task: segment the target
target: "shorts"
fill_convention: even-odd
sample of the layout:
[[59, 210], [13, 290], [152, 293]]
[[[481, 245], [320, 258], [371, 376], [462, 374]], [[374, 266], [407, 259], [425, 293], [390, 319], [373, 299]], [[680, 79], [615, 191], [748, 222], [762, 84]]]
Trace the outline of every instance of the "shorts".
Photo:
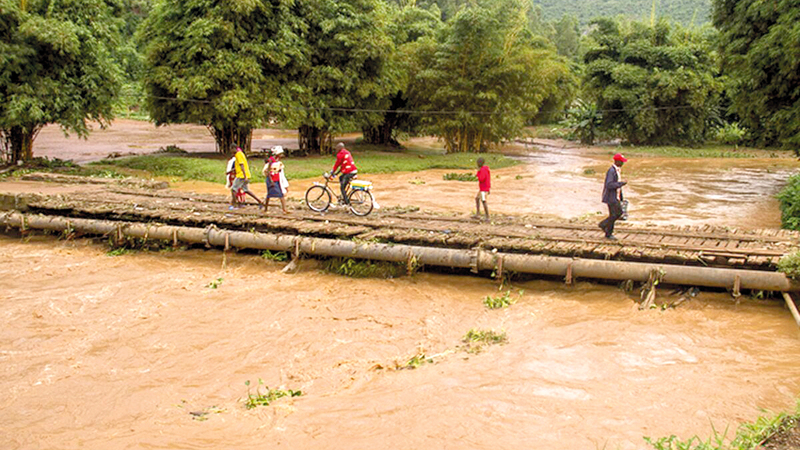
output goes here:
[[232, 184], [231, 189], [233, 192], [237, 192], [240, 188], [241, 189], [245, 191], [249, 191], [249, 180], [242, 178], [235, 178]]
[[480, 200], [485, 202], [486, 201], [489, 194], [489, 191], [479, 191], [479, 194]]

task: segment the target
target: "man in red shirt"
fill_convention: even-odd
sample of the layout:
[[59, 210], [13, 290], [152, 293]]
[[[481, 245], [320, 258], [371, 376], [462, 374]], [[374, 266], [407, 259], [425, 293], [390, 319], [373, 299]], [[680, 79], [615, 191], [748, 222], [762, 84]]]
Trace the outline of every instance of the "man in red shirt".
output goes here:
[[484, 158], [478, 158], [477, 161], [478, 171], [476, 175], [479, 182], [479, 191], [476, 197], [476, 217], [480, 217], [480, 205], [483, 204], [486, 220], [489, 221], [489, 214], [487, 204], [487, 198], [491, 189], [490, 172], [488, 166], [484, 165]]
[[334, 177], [337, 173], [337, 169], [341, 169], [341, 175], [339, 178], [342, 197], [342, 201], [346, 204], [348, 203], [347, 196], [346, 198], [347, 187], [350, 182], [357, 174], [357, 169], [354, 163], [351, 153], [346, 149], [344, 144], [340, 142], [336, 145], [337, 151], [337, 158], [335, 163], [331, 172]]

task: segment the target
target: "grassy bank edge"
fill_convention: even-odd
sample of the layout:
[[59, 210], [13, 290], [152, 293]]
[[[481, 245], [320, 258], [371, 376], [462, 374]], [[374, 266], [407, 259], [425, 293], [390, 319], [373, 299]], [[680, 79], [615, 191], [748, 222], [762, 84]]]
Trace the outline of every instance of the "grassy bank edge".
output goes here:
[[762, 448], [762, 445], [776, 439], [783, 433], [788, 432], [797, 427], [800, 420], [800, 400], [798, 400], [795, 407], [794, 412], [774, 414], [765, 411], [765, 415], [758, 417], [755, 421], [743, 424], [739, 426], [734, 437], [729, 442], [727, 436], [727, 429], [722, 432], [714, 431], [714, 435], [704, 441], [696, 436], [684, 441], [674, 435], [657, 439], [645, 437], [645, 441], [649, 443], [655, 450], [750, 450]]
[[[352, 152], [360, 173], [366, 175], [379, 173], [412, 172], [434, 169], [469, 170], [477, 170], [476, 159], [482, 156], [493, 170], [518, 165], [518, 161], [497, 153], [473, 154], [426, 154], [403, 152], [385, 152], [368, 150]], [[226, 159], [193, 157], [192, 155], [174, 156], [145, 155], [111, 160], [105, 160], [89, 164], [87, 169], [115, 171], [130, 174], [134, 171], [153, 177], [163, 177], [181, 180], [194, 180], [218, 183], [224, 182]], [[326, 171], [331, 169], [335, 160], [334, 156], [311, 156], [284, 159], [287, 179], [299, 179], [319, 177]], [[264, 165], [264, 160], [250, 157], [249, 162], [252, 180], [256, 182], [265, 181], [261, 171]]]

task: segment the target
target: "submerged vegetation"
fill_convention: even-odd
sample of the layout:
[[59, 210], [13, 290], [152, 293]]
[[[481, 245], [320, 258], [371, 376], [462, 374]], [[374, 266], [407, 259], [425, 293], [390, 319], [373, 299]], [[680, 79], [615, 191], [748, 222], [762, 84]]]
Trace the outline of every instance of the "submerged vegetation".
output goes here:
[[367, 260], [361, 260], [350, 258], [337, 258], [327, 259], [323, 264], [323, 269], [330, 273], [355, 278], [396, 278], [413, 272], [416, 268], [412, 260], [412, 267], [409, 268], [408, 264], [392, 262]]
[[501, 332], [497, 332], [493, 330], [488, 330], [470, 329], [462, 340], [464, 344], [464, 350], [469, 353], [479, 353], [488, 345], [503, 344], [507, 342], [507, 335], [505, 331]]
[[261, 253], [261, 257], [268, 260], [278, 262], [283, 262], [288, 260], [290, 256], [288, 252], [280, 251], [275, 251], [265, 250]]
[[[298, 397], [303, 395], [302, 391], [281, 388], [277, 389], [271, 389], [267, 386], [265, 386], [263, 380], [259, 378], [255, 393], [252, 393], [250, 389], [250, 380], [246, 380], [245, 384], [248, 388], [247, 394], [247, 398], [245, 401], [245, 409], [252, 409], [261, 406], [268, 406], [276, 400], [286, 397]], [[264, 386], [264, 391], [262, 393], [262, 386]]]
[[[483, 304], [489, 309], [497, 309], [506, 308], [515, 303], [516, 303], [517, 299], [512, 298], [511, 294], [511, 290], [507, 290], [506, 292], [501, 295], [494, 297], [490, 296], [486, 296], [483, 301]], [[524, 291], [519, 291], [519, 296], [521, 297]]]

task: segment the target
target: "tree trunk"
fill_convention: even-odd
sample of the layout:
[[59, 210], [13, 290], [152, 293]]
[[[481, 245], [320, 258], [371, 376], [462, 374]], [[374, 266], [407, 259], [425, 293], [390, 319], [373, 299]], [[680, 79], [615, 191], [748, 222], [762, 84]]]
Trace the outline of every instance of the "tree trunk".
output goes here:
[[241, 148], [246, 152], [251, 151], [252, 139], [252, 129], [249, 127], [241, 127], [233, 125], [224, 125], [220, 126], [210, 125], [208, 128], [214, 137], [218, 152], [222, 154], [227, 154], [232, 153], [231, 146], [237, 146]]
[[379, 126], [363, 128], [362, 131], [365, 144], [366, 143], [378, 145], [387, 145], [400, 146], [399, 142], [393, 138], [393, 133], [396, 121], [396, 114], [389, 113], [384, 117], [384, 121]]
[[2, 130], [3, 149], [7, 152], [8, 163], [15, 163], [18, 161], [29, 161], [33, 159], [32, 145], [36, 136], [43, 126], [40, 124], [29, 124], [25, 125], [18, 125]]
[[320, 128], [307, 125], [302, 125], [298, 130], [298, 142], [300, 152], [306, 154], [313, 153], [322, 155], [332, 153], [333, 149], [332, 140], [332, 136], [327, 129]]

